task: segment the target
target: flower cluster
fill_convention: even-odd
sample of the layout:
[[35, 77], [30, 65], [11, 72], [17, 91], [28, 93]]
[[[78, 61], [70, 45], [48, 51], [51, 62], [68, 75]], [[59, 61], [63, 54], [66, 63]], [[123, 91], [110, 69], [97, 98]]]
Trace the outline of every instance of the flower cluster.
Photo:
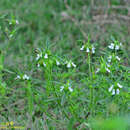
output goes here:
[[92, 44], [92, 46], [88, 46], [84, 45], [79, 49], [82, 51], [86, 51], [87, 53], [92, 52], [93, 55], [95, 52], [95, 48]]
[[64, 63], [63, 63], [55, 56], [50, 55], [50, 53], [44, 53], [40, 52], [39, 54], [38, 52], [36, 59], [37, 63], [37, 67], [40, 67], [41, 63], [44, 67], [48, 66], [46, 65], [52, 63], [50, 64], [54, 64], [58, 66], [62, 65], [66, 65], [67, 68], [71, 68], [74, 67], [75, 69], [76, 65], [70, 60], [69, 61], [67, 60], [66, 59]]
[[120, 61], [121, 59], [120, 60], [119, 56], [115, 56], [114, 53], [112, 56], [111, 54], [108, 58], [108, 61], [109, 63], [113, 61], [111, 60], [116, 60]]
[[42, 53], [38, 53], [40, 54], [37, 54], [36, 61], [38, 61], [41, 57], [42, 59]]
[[111, 95], [117, 95], [115, 94], [119, 95], [120, 91], [120, 90], [123, 86], [118, 83], [115, 84], [117, 85], [111, 85], [111, 87], [107, 90], [113, 94]]
[[123, 43], [118, 43], [116, 40], [115, 42], [110, 44], [108, 47], [109, 49], [114, 50], [119, 50], [121, 48], [122, 44]]
[[62, 86], [60, 86], [60, 90], [61, 92], [65, 89], [66, 90], [70, 90], [68, 91], [73, 92], [73, 88], [71, 87], [70, 83], [68, 83]]
[[56, 65], [59, 66], [61, 64], [57, 59], [56, 61]]
[[63, 60], [63, 62], [60, 61], [59, 58], [55, 57], [57, 56], [52, 56], [50, 51], [46, 51], [42, 53], [40, 50], [39, 53], [37, 55], [36, 59], [37, 63], [37, 67], [40, 67], [42, 65], [45, 67], [50, 64], [53, 64], [54, 66], [54, 64], [58, 66], [62, 65], [66, 65], [67, 68], [71, 68], [74, 67], [75, 69], [76, 65], [70, 60], [69, 61], [67, 60]]
[[[40, 50], [36, 57], [36, 61], [38, 62], [37, 67], [40, 67], [41, 63], [45, 68], [47, 65], [47, 61], [45, 61], [49, 58], [49, 54], [46, 52], [47, 53], [42, 53]], [[43, 60], [41, 60], [41, 59], [42, 59]], [[42, 61], [42, 64], [41, 62]]]
[[18, 26], [19, 22], [20, 21], [13, 19], [10, 21], [9, 20], [9, 24], [12, 25], [13, 24], [17, 24]]
[[75, 67], [73, 68], [77, 67], [76, 66], [71, 60], [70, 61], [66, 61], [65, 64], [67, 68]]
[[[109, 68], [107, 67], [105, 67], [105, 72], [106, 70], [109, 74], [111, 72]], [[102, 69], [101, 68], [97, 68], [96, 73], [100, 72]], [[106, 65], [109, 66], [109, 65], [110, 64]]]
[[18, 79], [29, 80], [30, 79], [29, 76], [28, 77], [25, 73], [23, 76], [17, 75], [18, 76], [14, 79]]
[[110, 73], [111, 71], [110, 72], [111, 65], [106, 62], [102, 57], [101, 59], [100, 68], [97, 68], [96, 73], [100, 72], [104, 72], [102, 73], [106, 72]]

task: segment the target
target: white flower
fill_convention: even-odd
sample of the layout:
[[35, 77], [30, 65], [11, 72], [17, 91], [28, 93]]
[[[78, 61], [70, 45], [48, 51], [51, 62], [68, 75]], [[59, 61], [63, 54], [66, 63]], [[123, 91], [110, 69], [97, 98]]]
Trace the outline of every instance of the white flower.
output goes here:
[[19, 24], [19, 22], [20, 21], [16, 20], [16, 24]]
[[109, 56], [108, 58], [108, 62], [111, 62], [112, 56]]
[[65, 64], [67, 64], [67, 68], [75, 67], [74, 68], [77, 66], [71, 61], [66, 61]]
[[115, 50], [119, 50], [119, 45], [116, 45]]
[[111, 59], [108, 59], [108, 62], [111, 62]]
[[119, 96], [120, 91], [118, 88], [116, 91], [117, 96], [118, 94]]
[[61, 86], [60, 89], [61, 93], [63, 91], [64, 87], [65, 86]]
[[106, 70], [106, 71], [110, 73], [110, 71], [107, 67]]
[[116, 58], [116, 59], [120, 61], [120, 59], [117, 55]]
[[69, 91], [72, 92], [73, 92], [73, 89], [70, 87], [68, 87]]
[[86, 52], [90, 52], [89, 47], [88, 49], [87, 47]]
[[43, 66], [46, 67], [46, 65], [43, 61]]
[[97, 68], [96, 72], [94, 73], [98, 73], [100, 70], [100, 68]]
[[36, 59], [37, 60], [40, 58], [38, 53]]
[[71, 63], [69, 62], [68, 61], [67, 68], [70, 68], [71, 67]]
[[117, 82], [117, 86], [120, 88], [124, 87], [118, 83]]
[[44, 57], [46, 60], [48, 58], [48, 54], [46, 53]]
[[17, 77], [14, 79], [21, 79], [21, 78], [18, 74]]
[[24, 81], [25, 80], [29, 80], [29, 75], [28, 77], [25, 73], [23, 76]]
[[13, 22], [9, 22], [10, 26], [12, 23]]
[[111, 45], [107, 46], [111, 49], [114, 49], [114, 44], [112, 42]]
[[112, 95], [115, 95], [115, 89], [112, 90]]
[[42, 57], [42, 53], [38, 54], [37, 55], [36, 60], [38, 60]]
[[56, 61], [56, 65], [59, 66], [60, 64], [60, 63], [57, 59]]
[[[112, 95], [114, 95], [116, 94], [119, 95], [120, 92], [120, 89], [119, 88], [122, 88], [122, 86], [118, 83], [119, 86], [118, 86], [119, 88], [116, 89], [113, 89], [114, 87], [113, 85], [108, 90], [110, 92], [112, 91]], [[120, 87], [119, 86], [120, 86]]]
[[72, 62], [72, 66], [75, 67], [77, 66]]
[[107, 63], [106, 62], [107, 67], [109, 67], [111, 66]]
[[10, 34], [9, 36], [10, 38], [13, 37], [13, 34]]
[[110, 92], [111, 92], [114, 86], [113, 85], [107, 90]]
[[92, 52], [94, 55], [95, 51], [95, 47], [92, 47]]
[[122, 46], [122, 43], [120, 41], [120, 46]]
[[84, 50], [84, 44], [80, 49], [81, 51]]

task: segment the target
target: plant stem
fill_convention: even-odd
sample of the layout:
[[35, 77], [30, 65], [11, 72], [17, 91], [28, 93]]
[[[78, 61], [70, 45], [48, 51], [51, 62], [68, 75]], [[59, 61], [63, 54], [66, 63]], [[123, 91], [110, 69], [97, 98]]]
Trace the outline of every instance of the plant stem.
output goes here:
[[27, 89], [26, 87], [27, 93], [28, 104], [30, 115], [32, 115], [33, 109], [33, 96], [31, 88], [31, 84], [30, 81], [27, 81]]
[[[93, 87], [94, 86], [90, 85], [90, 104], [89, 108], [90, 107], [91, 114], [93, 117]], [[89, 52], [88, 55], [88, 62], [89, 70], [90, 84], [92, 84], [93, 80], [92, 82], [92, 77], [91, 64], [91, 58]]]

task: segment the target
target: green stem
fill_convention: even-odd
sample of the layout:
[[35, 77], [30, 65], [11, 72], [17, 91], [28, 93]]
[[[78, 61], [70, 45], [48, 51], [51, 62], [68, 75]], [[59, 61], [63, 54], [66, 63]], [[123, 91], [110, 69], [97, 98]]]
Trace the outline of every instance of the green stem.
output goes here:
[[0, 53], [0, 81], [2, 81], [2, 73], [4, 66], [3, 67], [4, 61], [4, 57], [1, 51]]
[[52, 67], [50, 66], [49, 65], [45, 71], [46, 78], [47, 84], [47, 95], [49, 96], [52, 86], [52, 82], [51, 84], [52, 80]]
[[89, 72], [90, 79], [92, 80], [91, 67], [91, 58], [89, 52], [88, 54], [88, 60]]
[[[89, 108], [90, 107], [91, 114], [93, 117], [93, 87], [94, 86], [90, 85], [90, 104]], [[88, 62], [89, 70], [89, 74], [91, 85], [93, 81], [92, 80], [92, 76], [91, 63], [91, 58], [89, 52], [88, 55]]]
[[30, 115], [32, 115], [33, 109], [33, 96], [32, 92], [31, 85], [30, 81], [27, 81], [27, 87], [26, 88], [27, 92], [28, 106]]

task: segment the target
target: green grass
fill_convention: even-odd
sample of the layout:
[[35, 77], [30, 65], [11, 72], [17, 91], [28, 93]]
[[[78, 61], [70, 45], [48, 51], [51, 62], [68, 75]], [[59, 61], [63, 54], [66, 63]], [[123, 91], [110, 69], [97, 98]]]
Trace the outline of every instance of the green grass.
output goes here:
[[[79, 0], [63, 1], [59, 0], [55, 1], [49, 0], [36, 0], [38, 1], [30, 0], [0, 0], [0, 128], [2, 123], [10, 123], [12, 120], [16, 126], [23, 126], [35, 130], [58, 129], [60, 130], [65, 129], [72, 130], [70, 129], [111, 130], [124, 130], [129, 129], [130, 102], [130, 68], [129, 66], [130, 62], [129, 55], [130, 48], [129, 43], [130, 39], [129, 35], [130, 31], [129, 24], [129, 11], [127, 8], [123, 9], [114, 9], [110, 8], [107, 10], [108, 3], [104, 0], [98, 1], [94, 1], [94, 6], [90, 0]], [[115, 0], [110, 1], [111, 6], [130, 6], [128, 2]], [[122, 44], [119, 50], [111, 50], [108, 46], [113, 42], [114, 46]], [[114, 96], [109, 90], [112, 84], [117, 93]], [[102, 16], [100, 15], [108, 14], [108, 17], [104, 20]], [[110, 68], [108, 65], [109, 56], [112, 56], [110, 64]], [[93, 7], [106, 7], [104, 9], [96, 9]], [[92, 54], [93, 45], [96, 53]], [[38, 55], [42, 55], [37, 60], [36, 59]], [[79, 50], [84, 46], [84, 51]], [[90, 52], [85, 52], [88, 47]], [[56, 65], [58, 61], [61, 65]], [[30, 77], [26, 80], [26, 75]], [[124, 87], [119, 87], [118, 83]], [[121, 92], [118, 94], [117, 89]], [[16, 20], [20, 23], [18, 25]], [[119, 56], [120, 60], [116, 57]], [[100, 68], [99, 72], [96, 71]]]

